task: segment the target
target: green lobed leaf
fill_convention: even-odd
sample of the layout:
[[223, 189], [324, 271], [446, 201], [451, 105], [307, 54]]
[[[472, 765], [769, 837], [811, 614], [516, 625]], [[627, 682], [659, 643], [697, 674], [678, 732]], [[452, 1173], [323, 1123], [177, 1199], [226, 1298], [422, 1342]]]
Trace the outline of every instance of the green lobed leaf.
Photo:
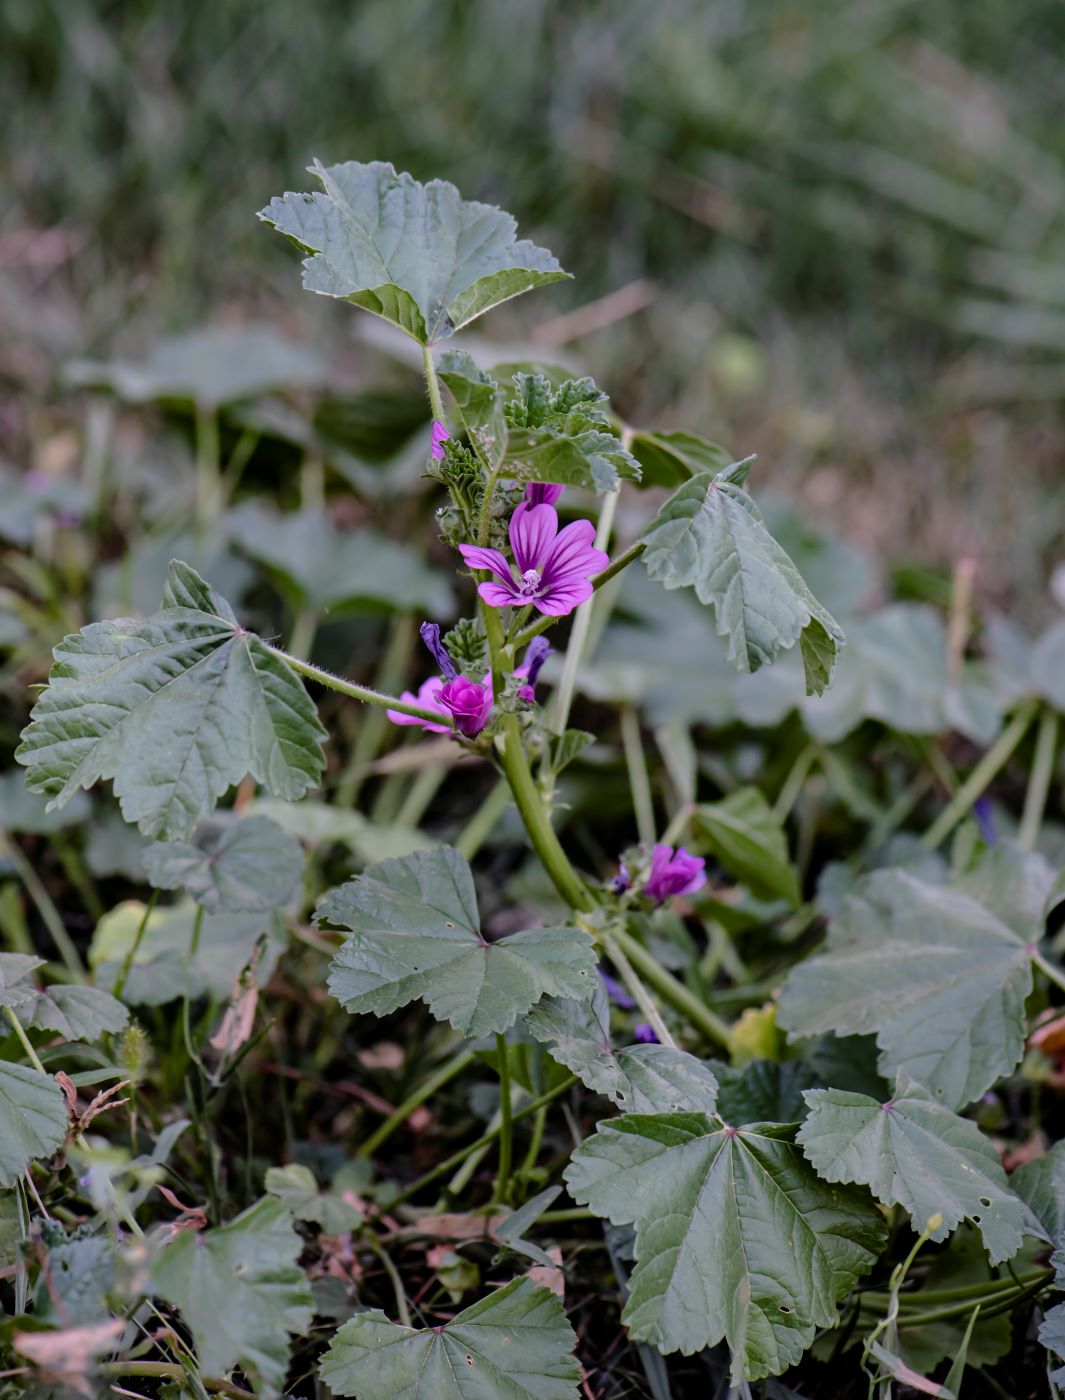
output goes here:
[[297, 675], [257, 637], [238, 625], [230, 607], [186, 564], [173, 562], [160, 611], [144, 621], [124, 619], [90, 625], [57, 645], [48, 686], [35, 706], [15, 757], [29, 769], [27, 785], [50, 796], [49, 810], [63, 807], [78, 790], [111, 778], [125, 818], [137, 822], [143, 834], [168, 840], [185, 838], [228, 789], [249, 774], [276, 796], [295, 800], [318, 781], [324, 764], [322, 741], [326, 734]]
[[765, 1059], [754, 1059], [739, 1067], [714, 1060], [708, 1063], [719, 1082], [717, 1111], [725, 1121], [733, 1123], [769, 1122], [784, 1123], [798, 1123], [806, 1116], [807, 1108], [802, 1092], [814, 1076], [806, 1066], [796, 1062], [781, 1063]]
[[624, 1112], [647, 1113], [678, 1111], [714, 1113], [717, 1099], [718, 1080], [702, 1061], [682, 1050], [659, 1044], [636, 1044], [615, 1051], [610, 1044], [609, 1003], [600, 983], [590, 1001], [545, 998], [526, 1015], [525, 1026], [536, 1039], [548, 1043], [552, 1057], [575, 1073], [590, 1088], [611, 1098]]
[[630, 1115], [604, 1124], [576, 1150], [565, 1174], [570, 1196], [618, 1225], [636, 1224], [635, 1266], [623, 1318], [635, 1340], [653, 1343], [660, 1351], [690, 1354], [725, 1340], [750, 1380], [780, 1373], [798, 1361], [818, 1328], [836, 1325], [836, 1305], [873, 1261], [887, 1239], [883, 1220], [864, 1194], [820, 1182], [789, 1137], [790, 1128], [763, 1124], [740, 1130], [702, 1114]]
[[[27, 776], [22, 769], [16, 768], [0, 775], [0, 831], [19, 833], [48, 834], [78, 824], [90, 815], [90, 800], [85, 793], [80, 793], [61, 811], [50, 810], [41, 794], [27, 790]], [[2, 851], [2, 836], [0, 836], [0, 851]]]
[[[1038, 1337], [1043, 1346], [1057, 1355], [1059, 1359], [1065, 1360], [1065, 1303], [1060, 1303], [1047, 1311], [1039, 1328]], [[1057, 1386], [1065, 1385], [1065, 1366], [1061, 1366], [1049, 1374]]]
[[357, 611], [418, 612], [442, 618], [452, 615], [456, 604], [449, 580], [440, 572], [428, 567], [418, 553], [370, 529], [340, 532], [322, 512], [308, 509], [281, 516], [256, 502], [247, 502], [229, 513], [225, 526], [239, 548], [263, 567], [286, 601], [296, 610], [328, 611], [334, 619]]
[[581, 1371], [572, 1354], [576, 1341], [558, 1298], [549, 1290], [519, 1278], [458, 1314], [445, 1326], [416, 1330], [391, 1323], [383, 1312], [375, 1309], [356, 1315], [339, 1328], [319, 1367], [320, 1376], [334, 1394], [365, 1400], [503, 1400], [577, 1400]]
[[109, 1320], [112, 1315], [107, 1296], [115, 1287], [118, 1259], [116, 1245], [106, 1233], [79, 1238], [72, 1238], [54, 1245], [48, 1250], [47, 1265], [39, 1277], [34, 1302], [34, 1313], [41, 1320], [64, 1326], [87, 1326]]
[[152, 1263], [149, 1290], [178, 1308], [192, 1335], [203, 1376], [219, 1379], [239, 1364], [258, 1395], [278, 1395], [288, 1366], [289, 1346], [286, 1333], [305, 1335], [312, 1321], [312, 1298], [305, 1274], [296, 1262], [303, 1247], [287, 1209], [276, 1199], [265, 1196], [228, 1224], [197, 1234], [184, 1231], [163, 1247]]
[[767, 531], [758, 508], [743, 489], [750, 458], [714, 475], [703, 471], [680, 487], [665, 503], [642, 536], [646, 546], [644, 559], [649, 575], [669, 589], [692, 586], [701, 602], [714, 607], [719, 635], [727, 637], [729, 659], [739, 672], [754, 672], [799, 641], [805, 672], [807, 693], [821, 694], [828, 684], [844, 634], [829, 613], [818, 603], [788, 556]]
[[578, 487], [599, 493], [617, 491], [622, 480], [639, 482], [641, 474], [639, 464], [618, 438], [603, 428], [588, 428], [570, 435], [552, 428], [531, 429], [510, 428], [503, 460], [505, 472], [519, 482], [544, 482]]
[[332, 962], [329, 989], [349, 1012], [384, 1015], [421, 998], [434, 1015], [470, 1037], [502, 1032], [545, 994], [580, 997], [591, 994], [595, 977], [595, 955], [589, 938], [574, 927], [553, 927], [520, 931], [491, 944], [482, 937], [472, 874], [465, 858], [454, 848], [443, 847], [380, 863], [320, 900], [314, 919], [352, 931]]
[[1032, 954], [1043, 931], [1043, 908], [1053, 877], [1042, 858], [1004, 845], [987, 852], [980, 865], [949, 886], [931, 883], [900, 869], [876, 871], [845, 897], [830, 924], [825, 950], [792, 969], [780, 995], [778, 1022], [796, 1038], [834, 1031], [842, 1035], [876, 1032], [881, 1072], [892, 1078], [899, 1069], [931, 1090], [945, 1107], [959, 1109], [979, 1096], [1017, 1065], [1023, 1052], [1025, 1028], [1024, 1005], [1032, 985]]
[[28, 1066], [0, 1061], [0, 1186], [10, 1188], [34, 1159], [52, 1156], [65, 1142], [68, 1119], [66, 1101], [55, 1078]]
[[423, 345], [442, 340], [504, 300], [568, 276], [550, 253], [526, 240], [516, 241], [516, 222], [509, 214], [489, 205], [463, 200], [455, 186], [437, 179], [424, 185], [389, 164], [349, 162], [325, 168], [317, 161], [309, 169], [322, 185], [321, 193], [287, 193], [260, 211], [258, 216], [310, 254], [303, 262], [303, 285], [307, 290], [348, 300], [388, 321]]
[[183, 889], [209, 913], [271, 910], [286, 905], [298, 890], [305, 862], [299, 841], [270, 818], [258, 814], [233, 821], [206, 824], [197, 835], [197, 842], [155, 843], [145, 851], [144, 862], [148, 881], [158, 889]]
[[[0, 1005], [15, 1009], [24, 1027], [53, 1031], [69, 1041], [93, 1042], [108, 1033], [117, 1033], [124, 1029], [130, 1017], [127, 1008], [108, 993], [96, 987], [74, 984], [57, 984], [44, 988], [36, 986], [31, 975], [44, 965], [44, 960], [31, 955], [0, 953]], [[0, 1022], [0, 1039], [13, 1031], [6, 1019]]]
[[478, 367], [469, 353], [463, 350], [448, 350], [441, 355], [437, 363], [438, 376], [449, 390], [462, 425], [468, 435], [475, 440], [483, 455], [493, 467], [498, 466], [507, 445], [507, 426], [503, 415], [504, 391], [497, 381]]
[[742, 787], [717, 802], [701, 805], [694, 810], [693, 819], [711, 851], [726, 871], [749, 888], [758, 899], [785, 899], [794, 908], [801, 900], [798, 877], [789, 862], [786, 834], [764, 795], [756, 787]]
[[634, 434], [631, 445], [633, 453], [641, 464], [644, 486], [675, 487], [703, 472], [716, 473], [728, 467], [735, 459], [724, 447], [684, 431], [646, 431]]
[[363, 1214], [358, 1205], [333, 1192], [321, 1192], [311, 1170], [298, 1162], [282, 1167], [269, 1168], [265, 1174], [264, 1183], [267, 1193], [281, 1201], [296, 1219], [319, 1223], [326, 1235], [336, 1235], [356, 1229], [362, 1222]]
[[822, 1179], [867, 1185], [884, 1205], [899, 1205], [908, 1213], [916, 1233], [922, 1232], [933, 1215], [941, 1215], [942, 1223], [929, 1238], [942, 1241], [966, 1218], [979, 1227], [992, 1265], [1012, 1258], [1021, 1247], [1024, 1233], [1042, 1232], [1034, 1216], [1009, 1188], [995, 1147], [974, 1122], [961, 1118], [939, 1103], [929, 1091], [899, 1075], [894, 1096], [883, 1104], [864, 1095], [832, 1089], [811, 1089], [804, 1094], [810, 1111], [796, 1138], [809, 1161]]

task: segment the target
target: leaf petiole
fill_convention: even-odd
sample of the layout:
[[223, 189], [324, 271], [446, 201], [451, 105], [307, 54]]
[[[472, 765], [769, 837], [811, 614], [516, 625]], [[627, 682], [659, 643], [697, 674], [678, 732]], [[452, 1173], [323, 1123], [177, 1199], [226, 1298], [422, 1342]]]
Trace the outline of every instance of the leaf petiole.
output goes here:
[[369, 704], [390, 709], [438, 724], [442, 722], [441, 713], [346, 680], [324, 669], [294, 657], [279, 648], [263, 643], [265, 650], [298, 672], [337, 692]]

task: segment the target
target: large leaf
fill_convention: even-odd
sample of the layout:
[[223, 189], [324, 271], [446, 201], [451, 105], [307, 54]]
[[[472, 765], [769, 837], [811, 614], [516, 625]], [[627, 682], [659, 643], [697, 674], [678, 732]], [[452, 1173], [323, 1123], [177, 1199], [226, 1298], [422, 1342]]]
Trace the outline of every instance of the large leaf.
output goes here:
[[728, 638], [728, 658], [741, 672], [753, 672], [799, 641], [805, 671], [807, 692], [820, 694], [827, 686], [844, 638], [840, 627], [814, 597], [790, 559], [765, 528], [760, 512], [743, 488], [750, 466], [747, 460], [714, 475], [702, 472], [683, 485], [667, 500], [643, 534], [647, 572], [667, 588], [693, 587], [701, 602], [714, 606], [719, 634]]
[[798, 1062], [779, 1063], [772, 1060], [754, 1059], [740, 1067], [712, 1060], [709, 1065], [719, 1082], [717, 1112], [725, 1121], [733, 1123], [769, 1122], [798, 1123], [806, 1116], [807, 1109], [802, 1093], [814, 1077], [810, 1069]]
[[544, 995], [580, 997], [592, 994], [596, 962], [590, 939], [573, 927], [555, 927], [522, 931], [490, 944], [481, 935], [472, 873], [466, 860], [453, 848], [443, 847], [380, 863], [323, 898], [316, 911], [315, 920], [353, 931], [333, 960], [329, 988], [348, 1011], [384, 1015], [416, 999], [423, 999], [432, 1013], [471, 1037], [502, 1032]]
[[15, 768], [0, 775], [0, 831], [20, 833], [46, 834], [78, 824], [86, 819], [90, 812], [90, 800], [85, 793], [80, 793], [61, 811], [49, 811], [45, 798], [38, 793], [28, 791], [27, 776], [22, 769]]
[[604, 1124], [576, 1150], [565, 1175], [571, 1197], [619, 1225], [636, 1224], [636, 1262], [623, 1319], [635, 1339], [651, 1342], [661, 1350], [693, 1353], [725, 1339], [750, 1380], [781, 1372], [798, 1361], [818, 1327], [834, 1326], [837, 1303], [871, 1264], [887, 1238], [883, 1219], [864, 1195], [820, 1182], [789, 1137], [791, 1129], [763, 1124], [740, 1130], [701, 1114], [631, 1115]]
[[264, 1184], [267, 1192], [281, 1201], [296, 1219], [318, 1223], [326, 1235], [335, 1235], [348, 1232], [362, 1224], [363, 1212], [357, 1203], [335, 1192], [320, 1192], [313, 1174], [308, 1167], [298, 1163], [293, 1163], [283, 1167], [269, 1168], [265, 1174]]
[[643, 468], [643, 486], [674, 487], [701, 473], [716, 473], [728, 467], [734, 460], [733, 455], [719, 445], [687, 432], [665, 430], [634, 433], [631, 446], [633, 453]]
[[163, 1247], [151, 1266], [151, 1291], [177, 1307], [192, 1333], [201, 1369], [205, 1377], [220, 1378], [239, 1364], [258, 1394], [278, 1394], [288, 1365], [289, 1344], [285, 1333], [305, 1334], [312, 1321], [313, 1302], [306, 1276], [296, 1262], [303, 1246], [287, 1210], [276, 1198], [263, 1198], [226, 1225], [197, 1234], [184, 1232]]
[[[252, 912], [209, 914], [198, 909], [191, 899], [166, 907], [156, 907], [147, 914], [147, 923], [123, 991], [123, 1000], [132, 1005], [162, 1005], [181, 996], [209, 996], [219, 1001], [231, 995], [237, 977], [249, 962], [261, 936], [266, 938], [265, 950], [256, 967], [256, 980], [261, 987], [271, 974], [286, 940], [284, 926], [276, 913]], [[96, 926], [89, 956], [98, 982], [107, 989], [112, 988], [147, 911], [143, 903], [131, 900], [115, 906]], [[188, 959], [197, 915], [201, 916], [200, 936], [195, 957]]]
[[549, 252], [515, 236], [517, 226], [512, 216], [492, 206], [463, 200], [455, 186], [437, 179], [424, 185], [389, 164], [348, 162], [326, 168], [317, 162], [309, 168], [324, 188], [317, 194], [286, 193], [261, 211], [258, 216], [312, 255], [303, 262], [303, 285], [311, 291], [348, 300], [387, 320], [423, 345], [443, 339], [504, 300], [568, 276]]
[[[130, 1016], [126, 1007], [106, 992], [91, 986], [58, 984], [45, 988], [37, 987], [32, 976], [43, 964], [42, 959], [29, 955], [0, 953], [0, 1005], [16, 1010], [21, 1023], [27, 1027], [53, 1031], [68, 1040], [93, 1041], [106, 1033], [116, 1033], [124, 1029]], [[6, 1019], [0, 1020], [0, 1038], [13, 1031]]]
[[581, 1370], [572, 1354], [576, 1341], [558, 1298], [549, 1290], [522, 1278], [464, 1310], [444, 1326], [416, 1330], [391, 1323], [383, 1312], [371, 1309], [342, 1324], [320, 1365], [320, 1375], [334, 1394], [365, 1400], [577, 1400]]
[[20, 1064], [0, 1061], [0, 1186], [10, 1188], [34, 1159], [52, 1156], [64, 1144], [68, 1119], [66, 1102], [57, 1082], [52, 1076]]
[[623, 1111], [643, 1113], [682, 1111], [713, 1113], [717, 1102], [717, 1079], [702, 1061], [682, 1050], [659, 1044], [637, 1044], [614, 1051], [610, 1043], [608, 998], [600, 983], [590, 1001], [546, 998], [529, 1012], [524, 1023], [535, 1038], [548, 1044], [553, 1057], [579, 1076], [588, 1087], [611, 1098]]
[[171, 567], [161, 610], [145, 621], [121, 620], [92, 624], [57, 646], [48, 686], [36, 704], [15, 757], [29, 768], [28, 785], [50, 797], [49, 810], [63, 807], [78, 790], [111, 778], [126, 820], [136, 821], [144, 834], [166, 840], [182, 839], [211, 811], [226, 790], [249, 774], [276, 796], [295, 800], [317, 782], [324, 764], [321, 742], [325, 732], [296, 673], [258, 638], [238, 625], [230, 607], [189, 567], [176, 561]]
[[229, 514], [226, 527], [239, 548], [263, 567], [294, 610], [311, 609], [337, 617], [360, 610], [418, 612], [442, 618], [454, 613], [454, 596], [447, 577], [428, 567], [417, 553], [371, 530], [339, 532], [321, 512], [308, 509], [283, 516], [250, 501]]
[[276, 390], [321, 386], [326, 382], [326, 365], [312, 348], [284, 338], [274, 325], [263, 323], [244, 326], [214, 326], [159, 340], [142, 360], [109, 362], [77, 361], [67, 367], [67, 379], [81, 386], [108, 388], [128, 402], [142, 403], [154, 400], [188, 400], [209, 409]]
[[950, 886], [934, 884], [900, 869], [876, 871], [843, 901], [831, 922], [825, 950], [792, 970], [780, 995], [779, 1022], [794, 1038], [834, 1031], [842, 1035], [876, 1033], [882, 1072], [890, 1078], [900, 1069], [930, 1089], [941, 1103], [956, 1110], [975, 1099], [1016, 1066], [1022, 1055], [1025, 1029], [1024, 1004], [1032, 985], [1032, 953], [1043, 930], [1044, 906], [1053, 878], [1043, 859], [1002, 845], [987, 853], [981, 865]]
[[303, 852], [297, 839], [267, 816], [249, 816], [233, 822], [208, 823], [198, 834], [197, 843], [154, 843], [145, 851], [144, 862], [149, 881], [158, 889], [183, 889], [209, 913], [271, 910], [286, 905], [297, 891], [304, 866]]
[[831, 1089], [809, 1089], [805, 1096], [810, 1112], [796, 1137], [809, 1161], [822, 1179], [867, 1185], [884, 1205], [900, 1205], [909, 1215], [916, 1232], [922, 1232], [933, 1215], [941, 1215], [942, 1223], [929, 1238], [943, 1240], [966, 1218], [978, 1226], [993, 1265], [1013, 1257], [1021, 1247], [1024, 1232], [1039, 1231], [1038, 1223], [1023, 1202], [1009, 1189], [996, 1149], [976, 1124], [947, 1110], [925, 1089], [900, 1075], [894, 1096], [884, 1103], [860, 1094]]
[[786, 834], [761, 791], [754, 787], [744, 787], [732, 792], [718, 802], [699, 806], [694, 813], [695, 826], [705, 837], [706, 843], [723, 868], [748, 887], [756, 897], [764, 899], [784, 899], [794, 906], [798, 904], [801, 897], [797, 875], [789, 863]]
[[[1029, 1206], [1058, 1250], [1065, 1250], [1065, 1142], [1060, 1141], [1053, 1144], [1045, 1155], [1018, 1168], [1010, 1178], [1010, 1186]], [[1065, 1286], [1065, 1258], [1063, 1256], [1060, 1282]]]

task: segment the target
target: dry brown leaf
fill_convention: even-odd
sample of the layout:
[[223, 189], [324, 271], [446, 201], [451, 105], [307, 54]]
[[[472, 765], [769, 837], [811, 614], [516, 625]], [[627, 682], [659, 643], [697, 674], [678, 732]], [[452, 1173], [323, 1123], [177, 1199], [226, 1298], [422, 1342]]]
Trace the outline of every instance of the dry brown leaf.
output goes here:
[[95, 1370], [94, 1364], [100, 1356], [114, 1350], [125, 1326], [121, 1319], [112, 1319], [105, 1322], [50, 1331], [14, 1333], [13, 1342], [15, 1350], [32, 1362], [38, 1369], [44, 1382], [63, 1385], [90, 1400], [96, 1391], [90, 1379]]

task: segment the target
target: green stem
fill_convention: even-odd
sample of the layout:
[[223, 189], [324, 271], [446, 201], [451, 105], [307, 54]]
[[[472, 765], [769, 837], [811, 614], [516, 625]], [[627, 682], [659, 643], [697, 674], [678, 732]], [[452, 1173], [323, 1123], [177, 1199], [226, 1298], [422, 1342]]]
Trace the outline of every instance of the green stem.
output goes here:
[[390, 1280], [393, 1289], [399, 1321], [402, 1326], [411, 1329], [412, 1322], [401, 1278], [395, 1265], [387, 1253], [372, 1236], [365, 1235], [365, 1242], [381, 1263]]
[[1044, 959], [1042, 955], [1036, 951], [1032, 953], [1032, 960], [1046, 978], [1060, 989], [1065, 990], [1065, 972], [1055, 967]]
[[726, 1023], [681, 982], [659, 964], [643, 946], [625, 930], [617, 928], [611, 930], [610, 938], [634, 966], [642, 979], [677, 1010], [687, 1017], [693, 1026], [708, 1039], [726, 1048], [730, 1046], [730, 1030]]
[[1046, 705], [1041, 712], [1037, 733], [1033, 763], [1025, 798], [1023, 813], [1018, 835], [1018, 843], [1023, 850], [1034, 851], [1039, 836], [1053, 772], [1059, 733], [1059, 718], [1057, 712]]
[[14, 1010], [9, 1006], [5, 1006], [4, 1010], [26, 1054], [34, 1068], [42, 1074], [47, 1073]]
[[[183, 1382], [188, 1379], [188, 1374], [184, 1367], [175, 1363], [132, 1361], [98, 1362], [95, 1368], [97, 1375], [106, 1380], [125, 1377], [150, 1378]], [[252, 1393], [224, 1380], [198, 1379], [207, 1391], [240, 1400], [254, 1400]]]
[[158, 891], [154, 890], [147, 902], [134, 939], [125, 955], [113, 988], [112, 995], [120, 1000], [138, 951], [144, 936], [158, 897]]
[[[923, 1290], [910, 1294], [898, 1294], [898, 1300], [902, 1308], [919, 1309], [929, 1304], [940, 1305], [952, 1302], [966, 1301], [972, 1303], [995, 1300], [1003, 1294], [1025, 1288], [1030, 1284], [1049, 1279], [1052, 1275], [1048, 1269], [1005, 1279], [989, 1280], [981, 1283], [949, 1289], [935, 1290]], [[871, 1302], [874, 1307], [889, 1305], [892, 1294], [880, 1292], [863, 1292], [862, 1303]]]
[[505, 779], [500, 779], [455, 839], [455, 846], [468, 861], [472, 861], [499, 822], [510, 795], [510, 789]]
[[504, 716], [496, 741], [502, 766], [527, 832], [549, 876], [563, 898], [574, 909], [588, 912], [595, 907], [595, 900], [572, 866], [554, 830], [532, 775], [522, 741], [520, 726], [516, 716], [509, 714]]
[[620, 973], [627, 988], [654, 1031], [660, 1043], [671, 1048], [676, 1048], [675, 1040], [665, 1024], [658, 1010], [629, 961], [612, 936], [606, 934], [603, 939], [603, 947], [611, 961]]
[[264, 643], [266, 650], [298, 672], [335, 691], [366, 703], [396, 711], [439, 724], [441, 720], [440, 713], [346, 680], [308, 662], [295, 658], [282, 650]]
[[449, 1082], [465, 1070], [477, 1058], [472, 1050], [464, 1050], [449, 1060], [437, 1070], [406, 1098], [388, 1118], [360, 1145], [355, 1154], [360, 1157], [370, 1157], [405, 1123], [412, 1113]]
[[629, 705], [624, 705], [620, 713], [620, 725], [622, 742], [629, 782], [635, 813], [639, 840], [646, 845], [651, 846], [656, 840], [653, 797], [642, 740], [639, 718], [635, 709]]
[[[406, 1201], [436, 1180], [452, 1171], [470, 1156], [493, 1143], [501, 1134], [501, 1124], [488, 1130], [473, 1143], [453, 1154], [400, 1192], [365, 1223], [371, 1225], [398, 1205]], [[526, 1104], [512, 1114], [512, 1124], [517, 1122], [557, 1099], [579, 1081], [577, 1075], [570, 1075], [563, 1082]]]
[[513, 1112], [507, 1043], [505, 1036], [496, 1033], [497, 1067], [501, 1093], [498, 1173], [492, 1203], [504, 1203], [508, 1200], [513, 1148]]
[[313, 609], [300, 610], [296, 617], [289, 641], [289, 652], [297, 656], [309, 656], [312, 651], [317, 632], [319, 619], [317, 611]]
[[929, 849], [936, 849], [951, 832], [1006, 764], [1033, 721], [1038, 705], [1038, 701], [1030, 700], [1020, 707], [1009, 724], [962, 784], [947, 806], [922, 838], [922, 844]]
[[445, 413], [441, 393], [429, 345], [422, 345], [423, 365], [433, 418], [442, 424], [446, 424]]
[[799, 754], [786, 777], [773, 808], [773, 817], [777, 822], [782, 824], [787, 820], [818, 757], [819, 751], [817, 745], [809, 744]]
[[[565, 731], [576, 686], [577, 676], [585, 651], [592, 618], [594, 595], [578, 606], [568, 644], [561, 678], [554, 698], [552, 712], [552, 727], [558, 734]], [[605, 550], [613, 527], [620, 491], [606, 494], [601, 508], [595, 541], [596, 548]]]
[[[337, 806], [354, 807], [366, 776], [366, 770], [376, 756], [391, 725], [382, 709], [373, 709], [362, 719], [355, 737], [349, 761], [337, 784], [336, 800]], [[376, 688], [384, 694], [403, 686], [414, 640], [414, 618], [407, 613], [394, 619], [384, 654], [376, 675]]]
[[61, 915], [33, 866], [13, 837], [0, 828], [0, 849], [6, 853], [50, 934], [62, 961], [76, 981], [83, 983], [86, 979], [85, 970], [76, 948], [67, 931]]

